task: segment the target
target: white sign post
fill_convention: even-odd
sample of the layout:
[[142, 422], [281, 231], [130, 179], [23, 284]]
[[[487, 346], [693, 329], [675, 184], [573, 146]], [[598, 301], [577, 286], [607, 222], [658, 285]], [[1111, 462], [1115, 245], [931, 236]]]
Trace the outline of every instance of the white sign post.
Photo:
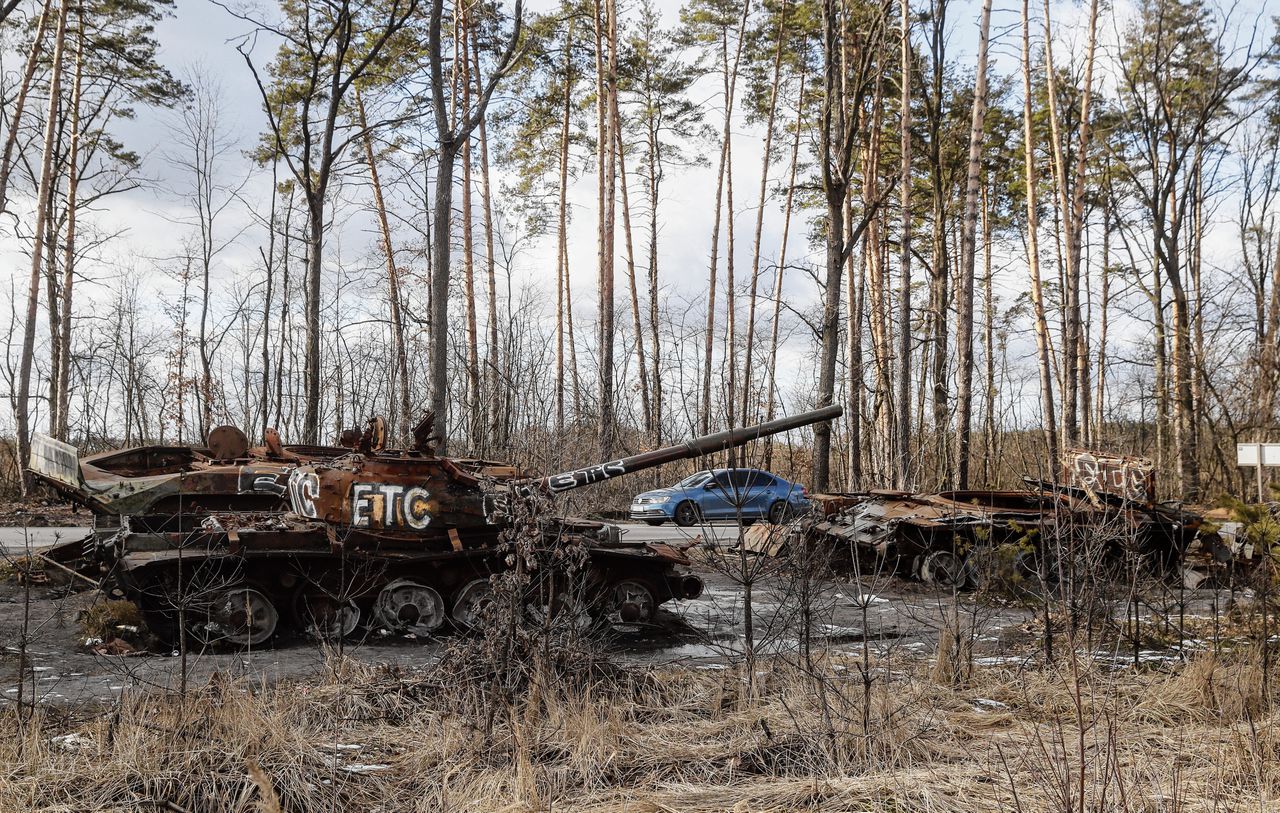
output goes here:
[[1280, 467], [1280, 443], [1237, 443], [1237, 461], [1239, 467], [1252, 467], [1256, 470], [1258, 498], [1260, 503], [1265, 501], [1263, 468], [1268, 467]]

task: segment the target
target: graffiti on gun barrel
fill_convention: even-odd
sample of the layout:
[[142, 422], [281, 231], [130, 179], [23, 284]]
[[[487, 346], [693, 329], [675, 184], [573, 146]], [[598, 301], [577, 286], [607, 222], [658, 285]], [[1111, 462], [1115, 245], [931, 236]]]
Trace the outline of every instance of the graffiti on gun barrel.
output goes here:
[[625, 464], [620, 459], [606, 463], [554, 475], [547, 478], [547, 485], [550, 491], [555, 492], [565, 491], [598, 482], [628, 473]]
[[1102, 493], [1117, 495], [1146, 504], [1155, 499], [1155, 474], [1153, 462], [1144, 458], [1097, 453], [1081, 450], [1071, 450], [1064, 454], [1064, 474], [1068, 483], [1095, 495]]

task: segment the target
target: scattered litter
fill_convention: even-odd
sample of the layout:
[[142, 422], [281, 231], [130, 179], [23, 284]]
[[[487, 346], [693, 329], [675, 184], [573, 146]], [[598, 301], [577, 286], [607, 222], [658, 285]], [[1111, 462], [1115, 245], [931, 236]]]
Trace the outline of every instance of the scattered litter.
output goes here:
[[389, 769], [391, 766], [384, 764], [367, 764], [356, 763], [343, 766], [343, 770], [351, 773], [360, 774], [367, 774]]
[[110, 641], [93, 646], [92, 650], [95, 654], [111, 656], [125, 656], [145, 654], [123, 639], [113, 637]]
[[976, 710], [987, 712], [985, 711], [1005, 710], [1009, 708], [1008, 704], [989, 698], [975, 698], [971, 701]]
[[875, 594], [868, 593], [849, 597], [849, 606], [857, 607], [868, 606], [872, 604], [877, 604], [888, 603], [889, 600]]
[[346, 751], [356, 751], [361, 750], [363, 746], [358, 744], [338, 743], [319, 743], [317, 747], [325, 750]]

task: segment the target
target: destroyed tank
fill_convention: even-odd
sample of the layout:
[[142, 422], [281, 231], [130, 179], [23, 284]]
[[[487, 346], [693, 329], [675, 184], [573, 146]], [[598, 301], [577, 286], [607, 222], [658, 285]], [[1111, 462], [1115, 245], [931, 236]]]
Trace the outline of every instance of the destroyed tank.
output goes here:
[[[97, 535], [96, 550], [109, 590], [139, 605], [153, 631], [169, 641], [183, 628], [203, 642], [259, 646], [282, 630], [303, 631], [322, 638], [343, 638], [362, 627], [421, 637], [434, 634], [448, 624], [465, 631], [481, 624], [493, 599], [493, 575], [534, 566], [535, 559], [504, 540], [503, 532], [534, 503], [547, 497], [671, 462], [732, 449], [763, 437], [839, 416], [841, 408], [830, 408], [706, 436], [685, 443], [542, 478], [530, 478], [511, 465], [436, 455], [432, 444], [430, 415], [416, 427], [412, 449], [386, 448], [384, 422], [375, 418], [346, 455], [300, 458], [273, 478], [283, 484], [290, 511], [217, 511], [123, 515], [117, 531]], [[580, 559], [572, 584], [539, 579], [523, 598], [533, 614], [564, 614], [580, 622], [645, 623], [669, 600], [697, 598], [703, 581], [690, 571], [686, 546], [624, 540], [617, 525], [550, 515], [532, 513], [538, 553]]]

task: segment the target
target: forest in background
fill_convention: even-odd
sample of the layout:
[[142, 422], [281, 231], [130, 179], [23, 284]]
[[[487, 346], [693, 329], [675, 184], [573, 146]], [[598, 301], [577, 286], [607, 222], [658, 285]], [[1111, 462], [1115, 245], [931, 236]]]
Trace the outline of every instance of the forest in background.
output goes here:
[[[256, 98], [228, 100], [213, 69], [183, 69], [158, 32], [175, 7], [166, 0], [8, 0], [0, 5], [0, 245], [11, 260], [3, 367], [6, 488], [15, 492], [33, 430], [93, 449], [148, 442], [195, 441], [219, 423], [236, 423], [253, 438], [274, 425], [292, 442], [331, 442], [340, 430], [382, 413], [398, 437], [431, 408], [449, 453], [509, 458], [538, 468], [589, 462], [815, 406], [843, 403], [846, 415], [770, 464], [815, 488], [1011, 486], [1024, 474], [1051, 475], [1061, 450], [1082, 445], [1151, 456], [1165, 496], [1204, 500], [1226, 490], [1249, 493], [1233, 444], [1280, 437], [1280, 91], [1275, 24], [1262, 10], [1195, 0], [993, 6], [941, 0], [693, 0], [677, 10], [606, 0], [549, 6], [436, 0], [303, 0], [223, 7], [246, 35], [227, 44], [226, 68], [252, 75]], [[170, 214], [170, 252], [119, 259], [129, 236], [104, 215], [136, 190], [152, 191]], [[693, 215], [670, 201], [693, 178], [709, 178], [697, 213], [711, 228], [672, 263], [668, 227]], [[228, 109], [260, 107], [265, 123], [247, 150], [228, 131]], [[125, 139], [128, 120], [166, 127], [162, 152], [144, 155]]]

